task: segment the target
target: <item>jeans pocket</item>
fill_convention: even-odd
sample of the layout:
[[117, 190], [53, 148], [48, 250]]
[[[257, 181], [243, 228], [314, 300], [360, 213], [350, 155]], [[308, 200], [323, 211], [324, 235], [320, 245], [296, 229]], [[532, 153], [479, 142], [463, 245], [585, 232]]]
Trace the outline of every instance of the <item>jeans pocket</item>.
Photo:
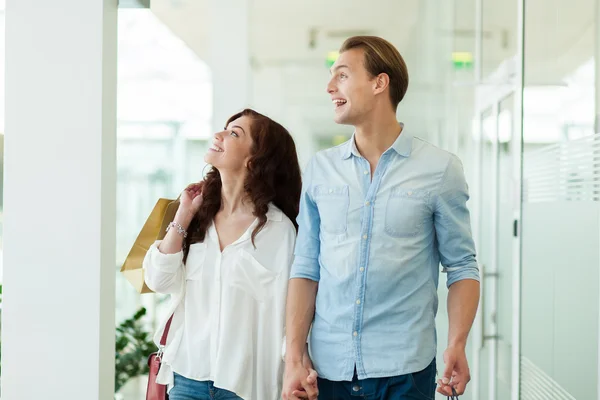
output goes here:
[[198, 400], [210, 400], [212, 397], [210, 393], [208, 381], [199, 381], [187, 378], [174, 372], [174, 383], [173, 387], [169, 393], [169, 400], [187, 400], [191, 399]]
[[436, 363], [434, 359], [430, 365], [421, 371], [409, 374], [411, 379], [412, 385], [415, 393], [421, 396], [425, 400], [434, 400], [435, 396], [436, 380], [435, 381], [436, 369]]

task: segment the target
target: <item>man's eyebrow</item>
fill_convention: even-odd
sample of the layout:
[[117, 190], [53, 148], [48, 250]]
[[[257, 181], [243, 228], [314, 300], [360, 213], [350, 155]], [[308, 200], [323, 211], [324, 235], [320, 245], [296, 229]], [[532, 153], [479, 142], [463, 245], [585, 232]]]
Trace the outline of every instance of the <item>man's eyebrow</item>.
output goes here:
[[336, 71], [340, 69], [345, 68], [349, 69], [350, 68], [346, 65], [340, 65], [336, 66], [331, 69], [330, 70], [330, 74], [331, 74]]

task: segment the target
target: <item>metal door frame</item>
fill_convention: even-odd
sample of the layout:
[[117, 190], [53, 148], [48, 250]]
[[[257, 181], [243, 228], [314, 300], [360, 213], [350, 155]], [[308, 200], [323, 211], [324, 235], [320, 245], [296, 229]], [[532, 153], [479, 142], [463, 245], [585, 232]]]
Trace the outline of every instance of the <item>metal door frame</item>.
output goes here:
[[492, 265], [482, 266], [481, 277], [481, 301], [474, 331], [477, 338], [474, 348], [474, 400], [480, 400], [479, 386], [476, 382], [481, 375], [480, 352], [488, 342], [492, 342], [488, 368], [489, 378], [489, 392], [485, 400], [496, 400], [497, 364], [498, 353], [497, 344], [497, 327], [494, 323], [490, 324], [490, 331], [486, 333], [485, 321], [491, 316], [483, 315], [484, 291], [491, 290], [491, 312], [496, 314], [498, 305], [498, 267], [497, 263], [499, 206], [498, 201], [498, 164], [499, 117], [502, 103], [512, 95], [513, 99], [511, 150], [513, 167], [514, 195], [512, 203], [514, 225], [512, 253], [513, 264], [512, 285], [512, 325], [511, 384], [513, 400], [519, 400], [520, 376], [521, 276], [521, 236], [522, 182], [522, 121], [523, 117], [522, 104], [523, 85], [522, 80], [522, 57], [516, 57], [513, 61], [517, 72], [517, 79], [493, 84], [481, 84], [476, 87], [475, 116], [477, 120], [478, 140], [476, 154], [478, 192], [479, 200], [483, 189], [482, 175], [483, 117], [486, 112], [492, 111], [494, 133], [492, 171], [493, 182], [485, 182], [492, 185], [492, 210], [482, 210], [481, 200], [478, 204], [477, 238], [481, 242], [483, 236], [480, 225], [482, 212], [493, 213], [490, 229], [492, 246], [491, 255]]

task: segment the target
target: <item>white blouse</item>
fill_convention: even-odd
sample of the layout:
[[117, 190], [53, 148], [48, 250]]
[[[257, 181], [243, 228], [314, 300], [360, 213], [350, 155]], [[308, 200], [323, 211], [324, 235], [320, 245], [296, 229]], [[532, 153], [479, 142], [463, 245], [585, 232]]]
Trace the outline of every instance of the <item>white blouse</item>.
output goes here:
[[282, 349], [285, 332], [284, 323], [287, 288], [296, 235], [295, 227], [286, 215], [274, 205], [270, 205], [265, 225], [255, 238], [256, 249], [251, 242], [251, 234], [259, 220], [256, 220], [238, 240], [221, 251], [214, 223], [209, 228], [204, 242], [191, 245], [187, 261], [183, 265], [183, 253], [163, 254], [157, 249], [159, 241], [150, 248], [143, 263], [146, 285], [156, 292], [172, 294], [170, 311], [156, 333], [154, 341], [158, 344], [168, 318], [174, 314], [157, 383], [173, 385], [173, 371], [192, 380], [213, 380], [216, 387], [228, 390], [247, 400], [280, 400], [283, 370]]

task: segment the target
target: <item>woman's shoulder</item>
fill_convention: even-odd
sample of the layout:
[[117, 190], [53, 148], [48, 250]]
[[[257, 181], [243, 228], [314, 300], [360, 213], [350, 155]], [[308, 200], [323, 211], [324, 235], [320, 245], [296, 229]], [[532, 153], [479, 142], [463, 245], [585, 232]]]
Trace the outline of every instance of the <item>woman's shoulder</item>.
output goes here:
[[296, 231], [295, 227], [293, 223], [288, 216], [274, 204], [270, 202], [269, 209], [267, 213], [267, 220], [273, 222], [269, 225], [271, 225], [272, 229], [277, 231], [281, 234], [287, 233], [288, 234], [292, 233], [295, 237]]

